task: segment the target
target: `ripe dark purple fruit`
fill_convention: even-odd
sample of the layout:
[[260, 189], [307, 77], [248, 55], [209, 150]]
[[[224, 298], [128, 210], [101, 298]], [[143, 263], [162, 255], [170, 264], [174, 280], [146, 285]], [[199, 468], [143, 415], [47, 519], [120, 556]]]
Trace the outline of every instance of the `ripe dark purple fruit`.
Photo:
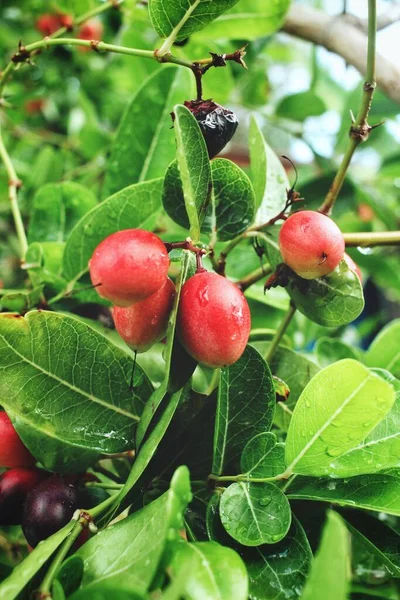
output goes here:
[[106, 238], [97, 246], [89, 263], [90, 277], [100, 296], [109, 300], [117, 306], [126, 307], [143, 300], [156, 292], [164, 285], [170, 261], [166, 248], [162, 241], [152, 232], [140, 229], [129, 229], [114, 233]]
[[45, 478], [49, 476], [48, 472], [35, 468], [16, 467], [7, 471], [0, 475], [0, 526], [18, 525], [21, 524], [23, 511], [24, 502], [27, 494]]
[[60, 529], [69, 522], [78, 506], [78, 493], [75, 487], [66, 483], [60, 476], [53, 476], [34, 487], [26, 498], [22, 523], [22, 528], [28, 544], [34, 548], [41, 541], [47, 538]]
[[218, 274], [211, 272], [204, 271], [196, 274], [187, 281], [182, 288], [177, 319], [177, 334], [182, 344], [189, 354], [198, 361], [204, 364], [215, 368], [230, 365], [237, 361], [244, 351], [249, 337], [251, 325], [250, 309], [243, 294], [232, 282]]
[[165, 336], [167, 329], [169, 317], [172, 309], [175, 295], [175, 286], [171, 279], [167, 278], [164, 285], [154, 294], [149, 297], [126, 308], [114, 307], [113, 311], [113, 315], [115, 326], [119, 334], [131, 349], [139, 353], [147, 351], [153, 344], [159, 341]]
[[0, 412], [0, 467], [34, 466], [36, 460], [22, 442], [6, 412]]
[[221, 152], [221, 151], [232, 138], [238, 126], [238, 121], [236, 116], [232, 111], [217, 104], [210, 100], [200, 100], [198, 101], [189, 101], [184, 102], [185, 106], [192, 112], [199, 124], [205, 140], [208, 151], [209, 157], [211, 159]]

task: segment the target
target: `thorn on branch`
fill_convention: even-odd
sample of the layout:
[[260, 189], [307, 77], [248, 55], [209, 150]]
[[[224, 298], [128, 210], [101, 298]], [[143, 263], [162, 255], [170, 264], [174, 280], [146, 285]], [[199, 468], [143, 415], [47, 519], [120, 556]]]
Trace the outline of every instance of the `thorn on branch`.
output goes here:
[[30, 63], [30, 57], [31, 55], [29, 51], [28, 52], [20, 39], [18, 46], [18, 51], [11, 56], [11, 61], [16, 64], [26, 62]]
[[367, 141], [371, 130], [372, 130], [372, 127], [367, 124], [369, 123], [366, 123], [359, 126], [352, 126], [350, 129], [350, 137], [360, 143]]
[[98, 40], [91, 40], [90, 43], [90, 48], [96, 52], [99, 53], [100, 51], [98, 47], [100, 43], [100, 41]]

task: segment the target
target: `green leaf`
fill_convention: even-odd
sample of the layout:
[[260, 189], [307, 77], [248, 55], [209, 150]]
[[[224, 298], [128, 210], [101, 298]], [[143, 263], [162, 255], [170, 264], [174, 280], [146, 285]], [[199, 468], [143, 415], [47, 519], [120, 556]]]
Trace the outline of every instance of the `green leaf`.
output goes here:
[[0, 300], [0, 305], [3, 310], [14, 312], [23, 313], [33, 308], [39, 304], [43, 293], [43, 284], [29, 291], [14, 292], [3, 295]]
[[143, 404], [150, 395], [152, 388], [141, 369], [135, 371], [136, 380], [134, 393], [128, 388], [132, 362], [128, 356], [101, 335], [77, 319], [64, 315], [42, 311], [28, 313], [25, 318], [12, 314], [0, 315], [0, 361], [2, 372], [0, 383], [0, 403], [12, 413], [17, 428], [23, 440], [38, 460], [45, 465], [57, 466], [57, 470], [69, 470], [69, 463], [77, 464], [81, 452], [82, 461], [86, 460], [88, 451], [111, 453], [131, 449], [134, 445], [134, 435]]
[[379, 367], [388, 370], [396, 377], [400, 378], [400, 350], [399, 346], [400, 332], [400, 319], [396, 319], [383, 328], [382, 330], [374, 340], [368, 349], [365, 355], [365, 360], [367, 365], [373, 367]]
[[280, 347], [275, 353], [270, 363], [272, 373], [282, 379], [289, 386], [290, 392], [288, 400], [284, 402], [278, 402], [276, 408], [274, 421], [280, 429], [287, 431], [290, 421], [292, 412], [303, 390], [309, 382], [316, 374], [320, 368], [309, 358], [289, 349]]
[[[212, 188], [211, 202], [208, 208], [206, 217], [201, 227], [203, 233], [215, 232], [219, 241], [226, 241], [232, 239], [247, 229], [253, 220], [255, 200], [251, 183], [247, 176], [239, 167], [229, 160], [217, 158], [211, 162]], [[176, 160], [169, 167], [165, 176], [163, 194], [163, 204], [166, 211], [173, 220], [184, 228], [189, 229], [189, 220], [187, 215], [181, 180]]]
[[286, 444], [286, 462], [288, 471], [300, 474], [316, 476], [330, 474], [332, 461], [363, 441], [366, 437], [384, 417], [388, 413], [394, 402], [395, 396], [393, 387], [360, 363], [351, 359], [345, 359], [327, 367], [316, 374], [304, 390], [297, 403], [290, 424]]
[[171, 112], [175, 104], [183, 99], [186, 94], [190, 95], [193, 85], [190, 72], [186, 69], [182, 69], [174, 66], [167, 66], [159, 70], [147, 79], [132, 99], [123, 116], [111, 148], [111, 154], [107, 161], [103, 197], [109, 196], [132, 184], [157, 178], [163, 176], [168, 165], [174, 159], [176, 148], [172, 125]]
[[180, 467], [174, 474], [168, 491], [141, 510], [130, 515], [125, 519], [101, 531], [81, 548], [76, 554], [84, 560], [84, 572], [81, 588], [86, 589], [101, 582], [111, 586], [118, 586], [121, 581], [128, 588], [139, 593], [147, 592], [160, 563], [167, 544], [179, 538], [179, 531], [183, 525], [183, 514], [191, 498], [189, 473], [186, 467]]
[[298, 310], [315, 323], [328, 327], [337, 327], [348, 324], [359, 316], [364, 307], [363, 288], [357, 275], [348, 267], [347, 263], [343, 260], [330, 275], [312, 280], [306, 280], [296, 275], [292, 277], [286, 289]]
[[281, 443], [277, 444], [275, 434], [268, 432], [266, 433], [261, 433], [249, 440], [243, 451], [241, 459], [241, 471], [249, 477], [258, 478], [266, 478], [273, 477], [285, 471], [285, 453], [284, 444]]
[[290, 506], [286, 497], [280, 489], [270, 482], [260, 483], [250, 483], [238, 482], [230, 485], [221, 496], [220, 509], [221, 522], [230, 536], [244, 546], [259, 546], [263, 544], [273, 544], [284, 538], [290, 528], [291, 520], [291, 513]]
[[214, 443], [213, 474], [220, 475], [228, 468], [238, 464], [240, 456], [249, 438], [262, 432], [268, 431], [272, 423], [275, 407], [275, 392], [272, 377], [268, 366], [260, 354], [252, 346], [247, 346], [241, 358], [231, 366], [221, 369], [217, 413], [215, 423]]
[[71, 520], [67, 525], [42, 542], [18, 565], [14, 569], [10, 576], [3, 581], [0, 585], [0, 597], [9, 600], [13, 600], [18, 597], [20, 593], [29, 582], [44, 565], [70, 533], [76, 522]]
[[278, 0], [271, 2], [264, 0], [240, 0], [237, 6], [231, 9], [207, 27], [199, 36], [212, 40], [219, 39], [247, 40], [249, 41], [269, 35], [280, 28], [290, 4], [290, 0]]
[[292, 94], [281, 99], [278, 104], [275, 111], [277, 116], [297, 121], [303, 121], [309, 117], [322, 115], [327, 109], [326, 105], [323, 99], [310, 90], [309, 91]]
[[322, 597], [326, 600], [347, 600], [349, 589], [349, 575], [348, 564], [350, 557], [350, 537], [345, 525], [339, 515], [332, 511], [328, 511], [327, 516], [327, 521], [323, 531], [321, 542], [312, 564], [311, 572], [307, 580], [305, 587], [301, 596], [301, 600], [315, 600]]
[[336, 459], [332, 459], [330, 466], [330, 473], [338, 477], [344, 477], [377, 472], [386, 469], [400, 466], [400, 382], [394, 378], [388, 373], [384, 376], [385, 372], [381, 372], [377, 369], [377, 373], [387, 380], [394, 387], [396, 394], [395, 402], [390, 410], [385, 417], [362, 442], [355, 447], [346, 452]]
[[[95, 584], [88, 589], [83, 589], [78, 591], [68, 598], [71, 600], [110, 600], [112, 597], [112, 600], [146, 600], [145, 596], [133, 590], [129, 587], [125, 588], [124, 585], [120, 587], [114, 583], [110, 585], [101, 582]], [[55, 600], [54, 596], [52, 600]]]
[[55, 184], [50, 183], [41, 187], [34, 196], [31, 217], [28, 234], [29, 243], [36, 242], [54, 241], [59, 242], [65, 241], [73, 228], [84, 215], [97, 204], [97, 200], [92, 191], [80, 184], [70, 181]]
[[248, 600], [248, 581], [246, 569], [240, 556], [233, 550], [220, 545], [215, 542], [185, 543], [180, 541], [176, 546], [172, 561], [168, 569], [171, 573], [172, 580], [186, 572], [185, 585], [182, 595], [189, 600], [233, 600]]
[[336, 338], [323, 337], [318, 339], [314, 350], [318, 360], [318, 362], [322, 368], [342, 359], [349, 358], [357, 360], [361, 360], [361, 352], [356, 348], [347, 344], [341, 340]]
[[153, 217], [161, 207], [161, 194], [162, 178], [136, 184], [128, 187], [108, 198], [85, 215], [74, 228], [66, 244], [64, 256], [64, 275], [69, 280], [78, 280], [88, 269], [88, 262], [98, 244], [109, 235], [117, 231], [130, 228], [141, 228], [148, 229]]
[[293, 516], [289, 532], [284, 539], [272, 546], [265, 545], [254, 548], [245, 548], [241, 554], [246, 566], [249, 578], [249, 599], [254, 600], [287, 600], [287, 598], [297, 598], [305, 582], [312, 561], [312, 552], [307, 538], [302, 527], [297, 519]]
[[400, 578], [400, 534], [382, 520], [364, 512], [345, 510], [342, 515], [352, 534], [360, 539], [370, 552], [376, 555], [377, 559], [386, 566], [390, 573], [395, 577]]
[[182, 105], [175, 105], [174, 110], [175, 118], [174, 125], [177, 147], [177, 161], [182, 184], [187, 214], [190, 225], [190, 236], [196, 243], [200, 236], [200, 228], [205, 218], [210, 200], [211, 184], [211, 167], [203, 134], [196, 119], [192, 114], [189, 109]]
[[149, 5], [150, 17], [154, 28], [160, 37], [165, 38], [169, 36], [175, 29], [177, 41], [183, 40], [197, 31], [201, 30], [212, 21], [218, 17], [228, 9], [236, 4], [239, 0], [190, 0], [183, 2], [177, 2], [173, 0], [150, 0]]
[[290, 187], [284, 167], [276, 155], [265, 140], [256, 118], [252, 116], [250, 124], [249, 138], [249, 142], [251, 165], [251, 178], [255, 191], [257, 214], [255, 220], [256, 224], [263, 224], [280, 213], [284, 206], [287, 198], [287, 191]]
[[346, 479], [308, 478], [299, 477], [295, 478], [286, 492], [288, 499], [299, 499], [335, 503], [341, 506], [357, 507], [362, 509], [387, 513], [393, 515], [400, 516], [400, 472], [394, 470], [384, 474], [374, 474], [357, 476]]

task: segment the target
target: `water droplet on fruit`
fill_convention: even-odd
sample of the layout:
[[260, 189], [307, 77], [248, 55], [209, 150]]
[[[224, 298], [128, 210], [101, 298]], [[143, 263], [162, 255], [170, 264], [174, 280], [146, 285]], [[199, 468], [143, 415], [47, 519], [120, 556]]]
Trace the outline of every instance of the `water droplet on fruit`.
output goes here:
[[209, 303], [208, 288], [207, 286], [203, 287], [205, 288], [199, 289], [197, 294], [199, 302], [202, 307], [206, 306]]

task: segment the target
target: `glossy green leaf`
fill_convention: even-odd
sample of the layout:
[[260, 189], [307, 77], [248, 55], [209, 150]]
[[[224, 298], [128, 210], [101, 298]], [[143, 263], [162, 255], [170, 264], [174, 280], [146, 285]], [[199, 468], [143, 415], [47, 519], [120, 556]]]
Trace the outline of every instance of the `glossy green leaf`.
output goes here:
[[57, 573], [57, 579], [61, 584], [67, 597], [77, 590], [81, 582], [83, 575], [83, 560], [75, 554], [73, 554], [64, 561]]
[[400, 378], [400, 319], [396, 319], [383, 328], [382, 330], [374, 340], [368, 349], [365, 355], [366, 364], [372, 367], [379, 367], [385, 369], [390, 372], [395, 376]]
[[231, 537], [244, 546], [259, 546], [263, 544], [273, 544], [284, 538], [290, 528], [291, 520], [291, 513], [290, 506], [286, 497], [280, 489], [270, 482], [260, 483], [248, 483], [240, 482], [231, 484], [224, 492], [221, 497], [220, 508], [220, 515], [222, 524]]
[[29, 242], [39, 242], [52, 241], [61, 242], [67, 239], [72, 229], [83, 216], [97, 204], [97, 199], [91, 190], [78, 183], [66, 181], [61, 183], [50, 183], [45, 185], [38, 190], [34, 197], [30, 223], [28, 233]]
[[87, 589], [101, 582], [117, 586], [121, 583], [133, 591], [143, 593], [147, 591], [158, 568], [167, 544], [179, 538], [179, 531], [183, 525], [183, 514], [191, 498], [189, 473], [186, 467], [180, 467], [173, 476], [169, 490], [160, 497], [137, 512], [101, 531], [81, 548], [76, 554], [84, 560], [84, 572], [81, 588]]
[[315, 346], [315, 352], [318, 362], [322, 368], [339, 360], [349, 358], [357, 360], [361, 360], [361, 353], [357, 348], [346, 343], [339, 339], [335, 338], [325, 337], [323, 336], [318, 339]]
[[174, 554], [169, 569], [172, 579], [179, 577], [182, 572], [186, 573], [184, 591], [182, 595], [189, 600], [240, 600], [248, 600], [248, 579], [246, 569], [241, 558], [235, 551], [214, 542], [187, 543], [181, 542], [176, 545]]
[[149, 6], [150, 16], [153, 26], [160, 37], [168, 37], [174, 30], [176, 34], [177, 41], [184, 39], [203, 28], [216, 18], [238, 2], [238, 0], [185, 0], [184, 2], [172, 0], [149, 0]]
[[285, 453], [284, 444], [277, 443], [275, 435], [270, 432], [266, 433], [261, 433], [249, 440], [244, 449], [241, 458], [241, 471], [249, 477], [260, 478], [266, 478], [273, 477], [285, 471]]
[[346, 359], [329, 366], [317, 373], [302, 393], [297, 403], [290, 424], [286, 444], [286, 463], [289, 471], [306, 475], [319, 475], [330, 474], [332, 461], [358, 445], [369, 434], [391, 409], [395, 399], [394, 390], [392, 386], [360, 363], [351, 359]]
[[[204, 221], [201, 227], [203, 233], [215, 232], [219, 241], [226, 241], [232, 239], [247, 229], [252, 222], [254, 217], [255, 201], [252, 186], [247, 176], [239, 167], [229, 160], [217, 158], [211, 162], [212, 188], [211, 201]], [[187, 230], [190, 226], [185, 205], [182, 184], [176, 160], [168, 168], [164, 182], [163, 197], [163, 204], [166, 211], [173, 220]]]
[[20, 593], [29, 582], [44, 565], [70, 533], [76, 522], [71, 521], [61, 529], [41, 543], [18, 565], [14, 569], [10, 576], [5, 579], [0, 585], [0, 597], [9, 600], [13, 600], [20, 597]]
[[117, 231], [130, 228], [141, 228], [148, 229], [152, 224], [153, 217], [161, 207], [161, 194], [162, 178], [136, 184], [128, 187], [108, 198], [85, 215], [74, 228], [66, 244], [64, 256], [64, 275], [69, 280], [78, 280], [88, 269], [88, 262], [98, 244], [109, 235]]
[[216, 475], [220, 475], [228, 468], [238, 465], [242, 451], [250, 437], [269, 430], [272, 423], [275, 407], [275, 392], [272, 377], [268, 366], [260, 354], [252, 346], [247, 346], [241, 358], [234, 364], [221, 370], [214, 438], [214, 455], [212, 472]]
[[298, 477], [291, 483], [289, 488], [286, 492], [289, 499], [296, 499], [318, 501], [332, 503], [342, 506], [356, 507], [371, 511], [384, 512], [400, 517], [400, 475], [399, 471], [394, 470], [387, 473], [364, 475], [343, 479], [311, 478]]
[[315, 600], [322, 597], [326, 600], [347, 600], [349, 591], [349, 575], [348, 564], [350, 557], [350, 538], [349, 533], [343, 521], [339, 515], [332, 511], [328, 511], [327, 516], [327, 521], [323, 531], [321, 542], [314, 559], [311, 570], [300, 600]]
[[179, 172], [182, 183], [183, 192], [187, 214], [190, 226], [190, 235], [193, 241], [198, 241], [200, 234], [200, 229], [207, 212], [211, 197], [211, 168], [205, 141], [199, 125], [189, 109], [182, 105], [175, 105], [174, 110], [174, 126], [177, 148], [177, 160]]
[[130, 391], [129, 384], [132, 362], [127, 356], [104, 337], [79, 320], [65, 315], [43, 311], [28, 313], [25, 318], [12, 314], [0, 315], [0, 361], [2, 372], [0, 383], [0, 403], [12, 413], [17, 428], [23, 440], [36, 457], [47, 466], [47, 462], [61, 470], [69, 470], [69, 464], [79, 462], [79, 450], [84, 461], [89, 451], [111, 453], [131, 449], [134, 445], [134, 435], [144, 403], [150, 395], [152, 388], [140, 367], [135, 374], [136, 382], [134, 392]]
[[286, 96], [280, 100], [276, 108], [276, 115], [282, 118], [298, 121], [303, 121], [309, 117], [322, 115], [327, 109], [327, 107], [323, 99], [310, 90], [309, 91], [296, 93], [289, 96]]
[[287, 431], [294, 407], [304, 388], [319, 370], [317, 364], [305, 356], [287, 348], [280, 347], [275, 353], [270, 363], [270, 367], [273, 374], [281, 378], [289, 386], [290, 392], [289, 398], [284, 402], [278, 402], [276, 408], [274, 421], [280, 429]]
[[186, 95], [190, 96], [193, 85], [190, 72], [186, 69], [181, 69], [174, 66], [168, 66], [162, 68], [148, 78], [134, 96], [122, 119], [111, 148], [111, 154], [107, 161], [103, 197], [107, 197], [132, 184], [157, 178], [163, 176], [166, 168], [175, 156], [175, 141], [172, 126], [171, 112], [175, 104], [181, 101]]
[[290, 187], [285, 170], [279, 159], [267, 143], [256, 119], [253, 115], [251, 119], [249, 135], [249, 142], [251, 165], [251, 179], [254, 187], [256, 200], [256, 206], [258, 210], [255, 220], [256, 224], [263, 224], [280, 213], [284, 206], [287, 198], [287, 191]]
[[383, 563], [394, 577], [400, 578], [400, 534], [387, 523], [365, 512], [345, 510], [342, 514], [345, 521], [352, 534], [356, 537], [367, 547], [369, 551], [376, 555], [377, 559]]
[[349, 269], [346, 262], [342, 261], [334, 271], [325, 277], [312, 280], [305, 280], [295, 274], [291, 279], [289, 285], [286, 289], [299, 311], [315, 323], [328, 327], [337, 327], [348, 324], [359, 316], [364, 307], [363, 290], [358, 276]]
[[338, 477], [344, 477], [377, 472], [394, 467], [400, 467], [400, 381], [395, 379], [388, 373], [383, 371], [377, 370], [376, 373], [385, 379], [394, 387], [396, 394], [395, 402], [390, 410], [385, 417], [361, 443], [343, 454], [336, 459], [332, 459], [330, 466], [330, 473]]
[[199, 36], [209, 39], [227, 39], [240, 40], [244, 39], [249, 41], [269, 35], [280, 28], [290, 4], [290, 0], [277, 0], [273, 1], [259, 0], [241, 0], [238, 4], [208, 26]]

